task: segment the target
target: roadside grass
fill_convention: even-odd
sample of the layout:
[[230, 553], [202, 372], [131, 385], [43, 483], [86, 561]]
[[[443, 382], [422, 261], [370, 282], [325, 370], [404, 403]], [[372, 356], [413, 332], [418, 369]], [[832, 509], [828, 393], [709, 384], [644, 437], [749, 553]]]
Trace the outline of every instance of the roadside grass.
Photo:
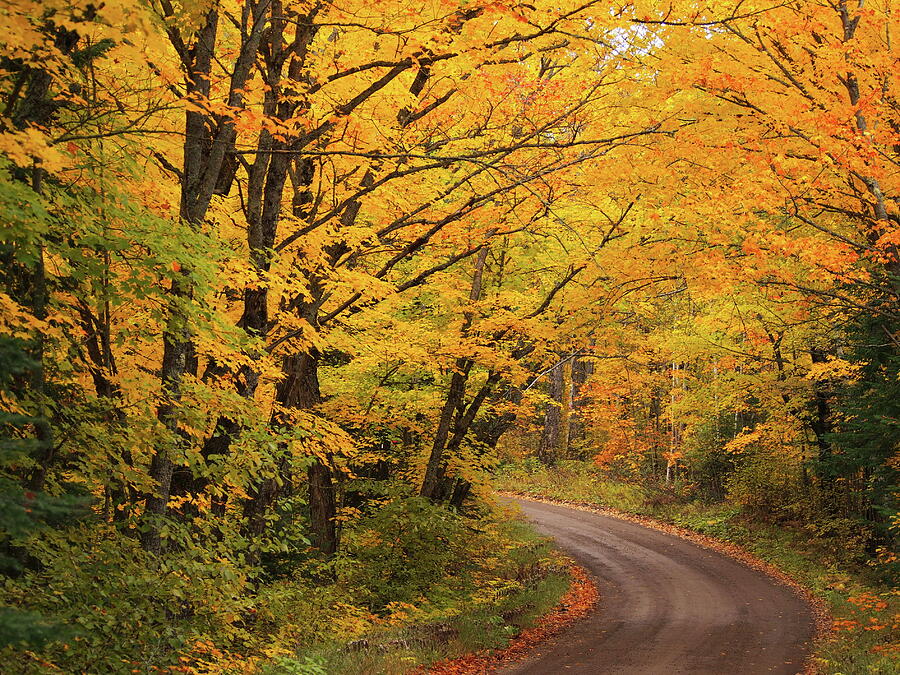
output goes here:
[[493, 483], [495, 489], [522, 492], [552, 498], [599, 504], [631, 513], [645, 513], [650, 495], [648, 491], [638, 485], [606, 480], [594, 471], [589, 463], [580, 461], [560, 462], [554, 470], [549, 470], [534, 458], [529, 458], [521, 462], [503, 465], [495, 475]]
[[264, 675], [400, 675], [442, 661], [485, 649], [502, 649], [524, 629], [533, 625], [556, 605], [567, 591], [571, 580], [563, 565], [563, 560], [551, 547], [547, 539], [539, 535], [527, 524], [517, 520], [509, 520], [502, 525], [503, 536], [492, 556], [492, 567], [467, 591], [441, 592], [439, 602], [423, 598], [406, 620], [373, 627], [349, 640], [347, 634], [335, 635], [331, 640], [321, 640], [272, 661], [261, 670]]
[[861, 559], [859, 545], [845, 532], [828, 532], [827, 528], [798, 522], [778, 523], [765, 522], [749, 517], [739, 508], [729, 504], [711, 504], [679, 497], [676, 493], [608, 480], [588, 462], [562, 462], [551, 470], [527, 461], [500, 467], [494, 479], [495, 489], [565, 500], [583, 502], [650, 517], [737, 545], [786, 573], [824, 601], [831, 614], [834, 631], [815, 646], [814, 663], [820, 672], [830, 675], [894, 675], [900, 672], [900, 593], [886, 567], [867, 563]]
[[[350, 651], [346, 645], [325, 645], [304, 652], [295, 658], [284, 659], [265, 670], [266, 675], [291, 675], [295, 673], [339, 675], [369, 675], [376, 673], [387, 675], [401, 675], [417, 668], [485, 649], [502, 649], [524, 629], [534, 624], [538, 618], [552, 609], [568, 589], [570, 580], [567, 574], [553, 573], [536, 583], [533, 587], [510, 596], [490, 608], [470, 608], [446, 621], [447, 630], [454, 635], [448, 639], [432, 638], [425, 634], [417, 637], [415, 625], [405, 630], [387, 631], [370, 637], [370, 648]], [[409, 646], [389, 646], [394, 641], [409, 642]]]

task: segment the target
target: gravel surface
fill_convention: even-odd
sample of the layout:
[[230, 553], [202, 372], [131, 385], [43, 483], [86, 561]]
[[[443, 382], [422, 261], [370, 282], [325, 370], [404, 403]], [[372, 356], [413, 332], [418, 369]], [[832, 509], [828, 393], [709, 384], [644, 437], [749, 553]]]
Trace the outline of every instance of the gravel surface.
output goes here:
[[523, 512], [541, 532], [554, 538], [558, 546], [595, 576], [601, 599], [599, 610], [572, 626], [555, 640], [538, 646], [529, 660], [500, 672], [510, 675], [552, 675], [557, 673], [653, 675], [686, 674], [754, 675], [760, 673], [796, 674], [802, 671], [815, 630], [815, 617], [808, 603], [789, 587], [731, 557], [666, 532], [650, 529], [637, 523], [592, 512], [527, 500], [517, 500]]

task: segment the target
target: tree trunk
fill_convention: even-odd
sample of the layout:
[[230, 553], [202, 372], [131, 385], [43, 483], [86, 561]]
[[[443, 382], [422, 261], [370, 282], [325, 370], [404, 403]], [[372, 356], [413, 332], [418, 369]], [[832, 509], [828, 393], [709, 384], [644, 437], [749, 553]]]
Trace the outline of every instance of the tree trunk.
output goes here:
[[[833, 430], [831, 419], [831, 413], [829, 401], [830, 396], [824, 384], [820, 382], [814, 382], [814, 393], [815, 413], [810, 422], [810, 426], [815, 436], [818, 449], [818, 460], [816, 464], [816, 473], [821, 487], [830, 487], [833, 481], [832, 471], [828, 464], [832, 454], [832, 448], [828, 436]], [[824, 363], [827, 359], [824, 349], [812, 348], [810, 354], [813, 363]]]
[[322, 554], [331, 555], [337, 551], [339, 543], [335, 518], [337, 506], [332, 472], [328, 466], [316, 459], [307, 471], [312, 539], [312, 543]]
[[[31, 388], [37, 404], [37, 409], [34, 422], [36, 446], [34, 451], [36, 465], [28, 482], [29, 489], [35, 492], [42, 491], [47, 472], [55, 454], [55, 445], [53, 431], [45, 404], [46, 390], [45, 359], [45, 345], [43, 333], [38, 332], [32, 343], [30, 355], [35, 364], [31, 374]], [[33, 278], [32, 311], [35, 318], [43, 322], [47, 316], [47, 293], [43, 246], [39, 246]], [[40, 168], [34, 167], [35, 175], [33, 185], [36, 193], [40, 194]]]
[[[463, 407], [467, 382], [470, 370], [474, 364], [472, 360], [465, 358], [458, 358], [455, 362], [446, 399], [440, 415], [424, 477], [420, 492], [421, 496], [437, 500], [445, 472], [445, 449], [451, 429], [454, 413]], [[472, 283], [469, 296], [470, 301], [475, 302], [481, 298], [485, 263], [489, 251], [489, 247], [483, 247], [475, 260]], [[474, 319], [474, 313], [468, 310], [464, 315], [464, 321], [461, 330], [461, 337], [466, 335]]]
[[446, 398], [439, 419], [420, 493], [421, 496], [431, 499], [436, 499], [445, 473], [445, 463], [444, 450], [448, 440], [454, 413], [463, 403], [469, 371], [472, 366], [472, 362], [465, 359], [457, 359]]
[[562, 417], [562, 404], [565, 386], [563, 369], [561, 365], [552, 369], [548, 375], [548, 389], [547, 393], [550, 400], [546, 405], [542, 430], [538, 451], [538, 457], [542, 463], [548, 466], [552, 466], [560, 456]]
[[[495, 414], [490, 415], [474, 424], [473, 428], [476, 442], [490, 449], [495, 449], [501, 438], [515, 423], [518, 414], [508, 409], [499, 415]], [[520, 406], [523, 396], [522, 388], [509, 386], [502, 395], [502, 399], [507, 401], [516, 406]]]
[[[4, 66], [16, 69], [22, 66], [19, 76], [23, 86], [14, 88], [5, 102], [5, 114], [11, 118], [14, 127], [19, 130], [46, 125], [61, 105], [51, 90], [54, 79], [52, 72], [46, 68], [20, 65], [12, 62]], [[42, 491], [48, 470], [55, 457], [56, 446], [53, 429], [45, 402], [46, 381], [45, 358], [45, 339], [43, 333], [37, 333], [28, 348], [29, 355], [36, 365], [31, 372], [30, 386], [36, 402], [35, 429], [34, 469], [27, 481], [29, 490]], [[37, 243], [35, 266], [25, 286], [34, 318], [43, 321], [47, 318], [48, 292], [43, 243]], [[70, 55], [77, 46], [81, 36], [75, 31], [55, 26], [49, 19], [41, 28], [53, 36], [54, 45], [62, 55]], [[24, 182], [29, 182], [33, 192], [40, 196], [43, 192], [44, 170], [37, 164], [31, 170], [13, 173]], [[95, 17], [96, 9], [88, 5], [80, 18], [89, 22]], [[24, 86], [24, 95], [19, 96]]]
[[560, 414], [560, 430], [558, 455], [563, 458], [570, 459], [570, 446], [573, 388], [573, 381], [572, 376], [573, 360], [568, 360], [563, 364], [562, 371], [562, 384]]
[[[171, 493], [174, 464], [171, 458], [171, 444], [185, 441], [178, 430], [178, 412], [181, 384], [185, 375], [197, 371], [196, 357], [184, 304], [192, 297], [193, 291], [189, 270], [185, 269], [172, 283], [168, 323], [163, 335], [163, 356], [160, 376], [164, 401], [156, 413], [169, 433], [169, 438], [157, 444], [151, 461], [150, 475], [157, 485], [156, 489], [145, 497], [145, 514], [149, 516], [141, 537], [142, 546], [152, 553], [160, 553], [159, 517], [165, 515]], [[220, 184], [220, 177], [228, 152], [233, 149], [236, 133], [232, 119], [212, 119], [203, 112], [191, 109], [186, 112], [185, 123], [184, 160], [181, 181], [180, 219], [197, 229], [205, 219], [213, 196]], [[214, 7], [206, 13], [203, 25], [192, 40], [185, 42], [174, 27], [169, 34], [186, 70], [186, 94], [200, 101], [209, 99], [219, 20], [218, 10]], [[244, 98], [243, 90], [255, 62], [266, 18], [267, 4], [247, 1], [241, 8], [243, 26], [240, 46], [231, 74], [227, 104], [233, 108], [242, 107]]]

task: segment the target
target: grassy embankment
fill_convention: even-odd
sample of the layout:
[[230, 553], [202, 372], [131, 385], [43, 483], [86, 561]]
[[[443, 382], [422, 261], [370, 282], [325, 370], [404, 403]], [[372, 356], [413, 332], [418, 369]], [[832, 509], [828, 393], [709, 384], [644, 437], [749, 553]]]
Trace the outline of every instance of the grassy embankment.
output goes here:
[[783, 571], [824, 601], [835, 621], [832, 636], [817, 645], [814, 657], [818, 668], [829, 675], [890, 674], [900, 672], [900, 592], [892, 582], [889, 567], [870, 563], [862, 546], [845, 532], [834, 533], [823, 523], [771, 522], [749, 516], [738, 507], [727, 503], [712, 504], [682, 496], [674, 491], [662, 491], [608, 480], [588, 462], [564, 462], [551, 470], [532, 463], [507, 465], [496, 474], [496, 489], [593, 504], [632, 514], [643, 515], [737, 545]]
[[[459, 529], [442, 542], [424, 527], [419, 538], [414, 532], [411, 539], [399, 535], [390, 543], [391, 528], [380, 522], [366, 532], [357, 531], [354, 536], [361, 543], [373, 535], [380, 539], [381, 560], [356, 561], [364, 564], [356, 570], [335, 569], [340, 581], [332, 590], [342, 587], [348, 592], [343, 605], [346, 610], [351, 602], [356, 611], [329, 617], [323, 631], [294, 653], [271, 660], [261, 671], [267, 675], [363, 675], [374, 673], [392, 675], [488, 648], [501, 648], [558, 603], [571, 583], [560, 556], [525, 523], [510, 518], [501, 507], [478, 518], [454, 518]], [[359, 597], [362, 588], [374, 589], [375, 597]], [[425, 550], [433, 542], [445, 550]], [[432, 580], [423, 586], [420, 582], [424, 577]], [[338, 598], [330, 607], [342, 606]]]

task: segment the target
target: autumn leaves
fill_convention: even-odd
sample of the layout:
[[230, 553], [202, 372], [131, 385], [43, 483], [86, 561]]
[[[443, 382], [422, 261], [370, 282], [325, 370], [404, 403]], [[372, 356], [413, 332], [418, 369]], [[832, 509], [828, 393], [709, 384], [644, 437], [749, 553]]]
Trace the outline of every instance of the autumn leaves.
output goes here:
[[[889, 341], [895, 337], [897, 214], [897, 136], [893, 39], [897, 21], [884, 6], [751, 7], [739, 4], [578, 3], [322, 2], [303, 0], [156, 1], [148, 4], [20, 3], [5, 14], [17, 38], [5, 44], [4, 207], [15, 232], [2, 239], [9, 266], [1, 298], [26, 328], [6, 329], [15, 339], [49, 324], [46, 343], [27, 347], [41, 367], [36, 387], [18, 387], [19, 406], [46, 412], [44, 452], [33, 454], [24, 478], [78, 473], [110, 517], [155, 556], [191, 548], [195, 539], [228, 542], [226, 555], [255, 565], [278, 540], [287, 504], [303, 501], [304, 536], [326, 557], [339, 551], [346, 483], [373, 461], [385, 462], [392, 482], [437, 501], [465, 502], [504, 431], [548, 415], [544, 372], [574, 355], [642, 358], [624, 336], [676, 325], [666, 299], [709, 302], [711, 324], [725, 311], [715, 298], [730, 292], [794, 325], [818, 322], [813, 348], [835, 351], [829, 321], [877, 309]], [[593, 382], [596, 398], [621, 384]], [[394, 440], [389, 453], [374, 450], [385, 435]]]

